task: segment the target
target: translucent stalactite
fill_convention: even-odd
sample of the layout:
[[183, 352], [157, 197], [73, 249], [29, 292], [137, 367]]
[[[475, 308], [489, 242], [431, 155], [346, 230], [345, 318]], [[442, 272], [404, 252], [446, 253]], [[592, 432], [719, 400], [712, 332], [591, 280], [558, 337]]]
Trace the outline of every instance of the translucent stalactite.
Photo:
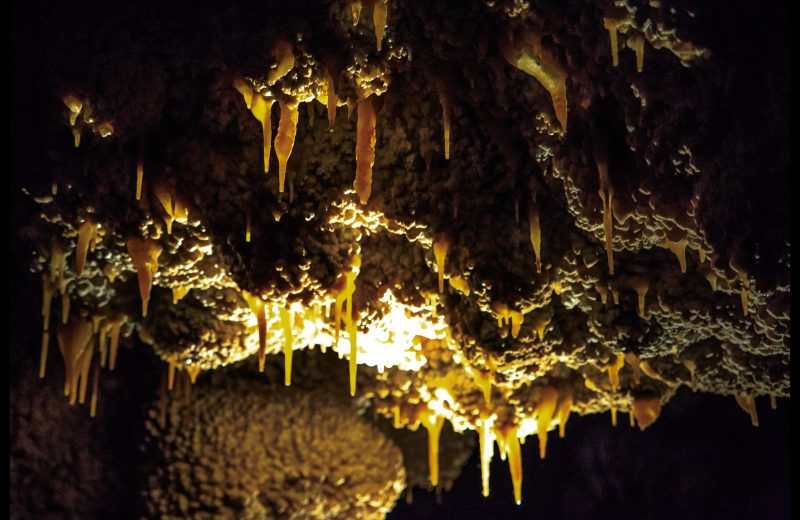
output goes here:
[[95, 417], [96, 415], [97, 404], [99, 399], [99, 386], [100, 366], [99, 362], [94, 365], [93, 376], [92, 393], [90, 403], [90, 417]]
[[[201, 371], [200, 365], [186, 365], [185, 368], [187, 374], [189, 378], [189, 380], [192, 385], [195, 383], [198, 376]], [[190, 388], [187, 388], [187, 393], [191, 392]]]
[[509, 468], [513, 486], [514, 497], [517, 504], [521, 504], [521, 495], [522, 473], [521, 454], [520, 443], [517, 436], [518, 430], [518, 426], [512, 426], [496, 432], [497, 437], [502, 439], [502, 445], [503, 451], [508, 458]]
[[648, 278], [644, 276], [637, 276], [632, 280], [632, 285], [637, 294], [638, 303], [637, 310], [639, 316], [643, 318], [645, 317], [645, 300], [649, 287], [650, 282]]
[[362, 204], [367, 202], [371, 193], [372, 177], [372, 171], [375, 160], [376, 126], [376, 118], [371, 95], [358, 100], [356, 152], [356, 176], [353, 186]]
[[276, 61], [276, 66], [268, 71], [267, 80], [268, 85], [272, 86], [279, 80], [285, 76], [295, 65], [295, 58], [293, 53], [291, 44], [283, 40], [277, 42], [273, 50], [273, 54]]
[[606, 285], [601, 282], [597, 282], [595, 285], [595, 289], [600, 297], [602, 305], [606, 305], [607, 303], [608, 293], [608, 289]]
[[284, 334], [284, 357], [285, 367], [284, 382], [285, 386], [291, 386], [291, 381], [292, 361], [293, 345], [294, 341], [292, 328], [293, 318], [293, 313], [285, 307], [282, 306], [279, 310], [280, 319]]
[[74, 145], [75, 149], [80, 147], [82, 132], [82, 126], [84, 125], [79, 124], [72, 127], [72, 132], [74, 140]]
[[611, 53], [612, 57], [612, 64], [614, 67], [618, 66], [618, 28], [622, 21], [613, 18], [603, 17], [603, 26], [609, 32]]
[[617, 427], [617, 409], [612, 406], [610, 409], [611, 421], [613, 427]]
[[176, 304], [182, 299], [186, 296], [191, 289], [191, 287], [187, 286], [178, 286], [172, 288], [172, 300], [173, 304]]
[[465, 279], [460, 276], [450, 276], [448, 279], [448, 284], [454, 289], [465, 296], [469, 296], [471, 291], [469, 284]]
[[602, 202], [603, 220], [605, 248], [607, 256], [609, 274], [614, 274], [613, 245], [613, 214], [612, 201], [614, 193], [614, 189], [610, 182], [608, 171], [608, 163], [603, 150], [599, 155], [595, 154], [595, 158], [600, 180], [600, 189], [598, 193]]
[[107, 363], [108, 353], [108, 337], [112, 325], [110, 321], [106, 320], [101, 324], [98, 333], [98, 348], [100, 356], [99, 362], [101, 367], [105, 368]]
[[358, 24], [362, 7], [362, 2], [359, 0], [352, 0], [350, 4], [351, 10], [352, 20], [352, 24], [354, 27]]
[[335, 82], [333, 77], [329, 71], [326, 75], [327, 112], [329, 127], [331, 131], [334, 129], [338, 99]]
[[446, 236], [442, 234], [439, 234], [433, 243], [433, 251], [437, 267], [439, 292], [443, 292], [444, 288], [444, 270], [446, 257], [449, 247], [449, 242]]
[[484, 376], [481, 372], [474, 368], [470, 368], [468, 372], [472, 377], [473, 381], [483, 394], [485, 403], [490, 405], [491, 401], [491, 391], [492, 387], [491, 376]]
[[640, 363], [638, 356], [634, 353], [630, 352], [630, 353], [625, 354], [625, 359], [631, 367], [633, 372], [633, 380], [635, 385], [639, 384], [641, 376], [641, 372]]
[[267, 319], [265, 303], [261, 298], [246, 291], [241, 292], [250, 309], [256, 318], [258, 326], [259, 349], [258, 354], [259, 372], [264, 372], [266, 348], [267, 330]]
[[62, 355], [65, 367], [65, 380], [64, 395], [70, 397], [70, 402], [74, 403], [77, 396], [77, 386], [81, 368], [80, 359], [87, 347], [91, 348], [89, 344], [92, 337], [92, 329], [91, 322], [73, 316], [66, 324], [59, 324], [57, 330], [57, 337], [60, 351]]
[[56, 290], [56, 285], [54, 284], [50, 273], [46, 271], [42, 273], [43, 287], [43, 301], [41, 314], [43, 318], [43, 330], [40, 357], [39, 377], [44, 378], [46, 370], [50, 338], [50, 330], [49, 326], [51, 310], [52, 300]]
[[254, 90], [252, 86], [240, 77], [236, 77], [233, 81], [233, 86], [242, 96], [248, 109], [251, 109], [253, 103], [254, 95]]
[[556, 414], [556, 409], [559, 396], [557, 390], [552, 387], [544, 387], [540, 389], [539, 400], [536, 407], [535, 412], [537, 416], [537, 436], [539, 441], [540, 457], [545, 459], [547, 443], [547, 433], [551, 422]]
[[253, 98], [251, 112], [256, 119], [261, 123], [262, 127], [263, 151], [263, 159], [264, 171], [268, 173], [272, 142], [272, 133], [271, 110], [274, 103], [274, 99], [265, 97], [258, 93], [256, 93]]
[[533, 328], [537, 335], [539, 341], [543, 341], [545, 331], [548, 324], [550, 323], [551, 319], [549, 316], [543, 315], [537, 315], [532, 318], [533, 324]]
[[559, 426], [559, 437], [564, 439], [566, 425], [571, 412], [571, 408], [573, 400], [571, 393], [568, 392], [562, 395], [558, 406], [557, 415]]
[[445, 159], [449, 160], [450, 156], [450, 118], [449, 103], [447, 96], [442, 87], [438, 87], [438, 95], [442, 111], [442, 117], [443, 139]]
[[430, 476], [430, 482], [433, 487], [437, 486], [439, 482], [439, 440], [442, 427], [444, 423], [444, 418], [428, 411], [424, 411], [421, 415], [422, 422], [428, 433], [428, 460]]
[[493, 420], [482, 413], [478, 429], [482, 488], [482, 495], [488, 498], [490, 490], [490, 467], [493, 456], [494, 440], [494, 433], [492, 427]]
[[656, 421], [660, 413], [661, 405], [660, 400], [657, 396], [653, 398], [634, 398], [633, 411], [640, 430], [643, 430]]
[[777, 400], [776, 395], [771, 393], [770, 395], [769, 393], [770, 403], [771, 409], [776, 410], [777, 408]]
[[133, 263], [137, 271], [139, 287], [142, 304], [142, 316], [147, 317], [148, 304], [154, 276], [158, 269], [158, 259], [162, 251], [162, 247], [152, 239], [144, 239], [136, 237], [129, 237], [127, 240], [127, 249]]
[[93, 359], [94, 348], [90, 339], [79, 360], [79, 387], [78, 394], [79, 392], [78, 403], [83, 405], [85, 402], [92, 359]]
[[743, 393], [741, 393], [734, 396], [737, 403], [750, 417], [752, 426], [755, 427], [759, 426], [759, 423], [754, 395]]
[[171, 235], [173, 222], [178, 222], [184, 224], [188, 223], [188, 217], [189, 211], [187, 206], [176, 197], [175, 192], [175, 188], [168, 184], [163, 182], [157, 182], [154, 188], [154, 191], [165, 212], [164, 221], [167, 228], [167, 233]]
[[636, 33], [631, 35], [628, 41], [628, 45], [633, 49], [636, 55], [636, 64], [637, 72], [640, 73], [643, 71], [644, 55], [644, 45], [645, 41], [644, 36], [640, 33]]
[[109, 358], [109, 369], [114, 370], [116, 366], [117, 357], [119, 346], [119, 339], [122, 325], [124, 322], [124, 317], [119, 317], [111, 321], [110, 329], [109, 333], [110, 337]]
[[251, 240], [251, 211], [248, 209], [246, 213], [246, 222], [245, 239], [248, 244]]
[[138, 148], [138, 153], [136, 173], [136, 185], [135, 198], [137, 201], [141, 199], [142, 187], [143, 183], [144, 165], [143, 167], [144, 159], [144, 141], [141, 139]]
[[661, 243], [661, 247], [668, 249], [675, 254], [678, 259], [681, 273], [686, 273], [686, 256], [685, 251], [688, 244], [688, 240], [685, 238], [677, 241], [673, 241], [666, 239]]
[[357, 373], [357, 326], [355, 320], [351, 317], [352, 309], [352, 298], [349, 298], [347, 308], [347, 316], [351, 316], [346, 321], [348, 322], [347, 326], [350, 344], [349, 367], [349, 375], [350, 395], [355, 396]]
[[167, 391], [172, 391], [174, 386], [175, 377], [177, 366], [175, 355], [169, 357], [168, 363], [167, 382]]
[[614, 361], [606, 367], [608, 373], [609, 383], [611, 387], [612, 391], [616, 392], [618, 388], [619, 384], [619, 373], [620, 369], [624, 366], [625, 360], [625, 356], [622, 354], [616, 354]]
[[375, 0], [373, 7], [373, 19], [375, 30], [375, 34], [377, 42], [377, 51], [381, 52], [382, 42], [386, 28], [388, 12], [388, 0]]
[[71, 94], [63, 96], [63, 101], [66, 106], [70, 112], [69, 116], [70, 126], [75, 126], [79, 115], [83, 107], [83, 103], [78, 97]]
[[287, 164], [294, 145], [296, 135], [299, 113], [297, 101], [280, 101], [280, 120], [274, 144], [276, 154], [279, 164], [279, 192], [283, 193], [286, 173]]
[[538, 208], [534, 203], [532, 203], [528, 214], [530, 239], [535, 257], [536, 272], [541, 274], [541, 233], [540, 220]]
[[567, 132], [567, 115], [568, 109], [566, 83], [567, 74], [558, 62], [554, 55], [542, 46], [540, 36], [530, 32], [525, 32], [513, 41], [506, 39], [501, 40], [500, 48], [505, 59], [513, 66], [535, 78], [550, 94], [554, 111], [563, 132]]
[[90, 248], [94, 252], [97, 235], [97, 231], [98, 227], [96, 223], [90, 219], [86, 219], [78, 228], [78, 235], [75, 254], [75, 268], [76, 276], [79, 277], [82, 275], [84, 269], [87, 255]]

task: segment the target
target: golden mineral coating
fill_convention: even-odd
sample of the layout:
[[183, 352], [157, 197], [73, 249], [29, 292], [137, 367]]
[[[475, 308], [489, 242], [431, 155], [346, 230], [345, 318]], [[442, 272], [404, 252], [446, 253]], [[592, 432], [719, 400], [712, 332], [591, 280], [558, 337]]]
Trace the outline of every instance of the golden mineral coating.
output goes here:
[[[251, 358], [260, 362], [282, 353], [282, 374], [261, 374], [258, 379], [296, 384], [303, 361], [297, 350], [337, 352], [345, 378], [339, 390], [365, 402], [399, 428], [425, 426], [427, 482], [445, 484], [441, 430], [479, 434], [484, 495], [490, 493], [489, 465], [496, 450], [509, 463], [517, 501], [523, 500], [518, 443], [536, 434], [542, 458], [552, 429], [564, 437], [570, 413], [629, 413], [642, 429], [652, 426], [680, 386], [731, 396], [756, 422], [756, 401], [789, 395], [789, 253], [786, 151], [775, 147], [788, 125], [781, 103], [761, 103], [781, 81], [697, 29], [716, 21], [702, 5], [693, 14], [662, 0], [660, 7], [575, 1], [544, 4], [506, 1], [470, 3], [448, 20], [426, 2], [323, 2], [313, 17], [262, 12], [201, 12], [216, 20], [205, 37], [221, 49], [167, 38], [177, 49], [151, 74], [153, 88], [107, 64], [61, 80], [73, 90], [61, 101], [42, 146], [55, 151], [27, 189], [38, 205], [41, 218], [24, 230], [42, 280], [42, 376], [50, 343], [59, 340], [68, 374], [67, 397], [81, 399], [87, 364], [116, 365], [117, 336], [134, 334], [172, 368], [172, 382], [188, 373], [202, 384], [206, 373]], [[221, 386], [204, 406], [224, 431], [237, 431], [242, 410], [265, 398], [258, 393], [225, 410]], [[153, 499], [173, 514], [219, 499], [200, 491], [190, 497]], [[99, 128], [99, 121], [113, 121], [115, 132], [100, 140], [86, 131], [79, 151], [63, 129]], [[288, 402], [276, 397], [275, 411], [295, 418]], [[250, 484], [261, 478], [252, 468], [236, 474]], [[720, 91], [728, 87], [738, 100], [735, 111]], [[336, 119], [336, 108], [345, 105], [356, 117]], [[85, 335], [96, 357], [81, 359]], [[279, 171], [277, 179], [268, 172], [273, 148]], [[130, 32], [127, 46], [151, 46]], [[477, 33], [471, 20], [487, 20]], [[296, 504], [281, 497], [275, 508]]]

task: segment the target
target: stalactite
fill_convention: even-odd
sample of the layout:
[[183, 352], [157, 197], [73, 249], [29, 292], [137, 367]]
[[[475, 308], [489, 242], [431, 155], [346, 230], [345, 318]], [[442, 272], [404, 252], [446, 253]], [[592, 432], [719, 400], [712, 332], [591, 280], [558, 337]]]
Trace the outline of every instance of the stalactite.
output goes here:
[[521, 454], [520, 443], [517, 436], [518, 430], [518, 426], [511, 426], [497, 432], [497, 436], [502, 437], [504, 450], [507, 455], [514, 493], [514, 497], [517, 504], [521, 504], [521, 495], [522, 473]]
[[446, 257], [449, 247], [449, 241], [444, 234], [439, 234], [433, 242], [433, 250], [437, 268], [439, 293], [443, 292], [444, 288], [444, 270]]
[[143, 167], [144, 159], [144, 141], [145, 140], [141, 139], [138, 146], [138, 154], [136, 174], [136, 185], [135, 198], [137, 201], [141, 199], [141, 194], [142, 190], [144, 169]]
[[99, 362], [94, 365], [93, 376], [92, 393], [91, 397], [90, 406], [90, 417], [95, 417], [96, 413], [97, 405], [99, 397], [99, 386], [100, 366]]
[[614, 361], [609, 365], [606, 368], [608, 375], [610, 385], [613, 392], [617, 391], [619, 384], [619, 370], [624, 366], [625, 360], [625, 356], [622, 354], [616, 354]]
[[639, 426], [640, 430], [644, 430], [656, 420], [660, 413], [661, 405], [660, 400], [657, 396], [653, 398], [634, 398], [633, 411]]
[[109, 330], [110, 337], [109, 360], [109, 369], [113, 371], [115, 369], [119, 345], [119, 339], [122, 325], [124, 322], [124, 316], [122, 317], [118, 317], [111, 321], [110, 332]]
[[443, 139], [445, 160], [449, 160], [450, 156], [450, 119], [449, 102], [446, 94], [444, 91], [442, 85], [437, 89], [440, 103], [442, 110], [442, 117]]
[[422, 422], [428, 433], [428, 459], [430, 475], [430, 482], [433, 487], [437, 486], [439, 482], [439, 441], [441, 429], [444, 423], [444, 418], [428, 411], [422, 413]]
[[65, 380], [64, 395], [70, 397], [71, 404], [75, 402], [77, 386], [81, 368], [80, 360], [92, 337], [92, 329], [91, 322], [73, 316], [66, 324], [59, 324], [57, 330], [57, 337], [60, 351], [64, 360], [65, 370]]
[[281, 324], [282, 324], [284, 335], [284, 360], [285, 364], [284, 371], [284, 382], [285, 386], [291, 386], [291, 380], [293, 345], [294, 341], [292, 328], [293, 318], [293, 313], [284, 306], [282, 306], [279, 310]]
[[241, 292], [251, 311], [257, 319], [259, 346], [258, 354], [259, 372], [264, 372], [266, 348], [267, 330], [267, 320], [265, 303], [261, 298], [246, 291]]
[[494, 433], [492, 427], [492, 419], [484, 414], [481, 414], [478, 430], [479, 438], [480, 464], [481, 469], [482, 495], [488, 498], [490, 491], [490, 467], [493, 456], [494, 438]]
[[749, 414], [751, 421], [753, 427], [758, 427], [759, 423], [754, 395], [743, 393], [741, 393], [734, 396], [737, 403], [745, 412]]
[[557, 390], [552, 387], [542, 387], [540, 390], [539, 400], [535, 409], [537, 417], [537, 435], [539, 442], [540, 456], [543, 460], [546, 454], [547, 440], [547, 434], [551, 421], [555, 417], [558, 398], [559, 396]]
[[97, 235], [98, 226], [92, 219], [87, 219], [78, 227], [78, 235], [75, 254], [75, 269], [76, 277], [80, 277], [84, 269], [88, 251], [90, 249], [94, 252]]
[[377, 51], [381, 52], [382, 42], [386, 28], [388, 12], [388, 0], [375, 0], [373, 6], [373, 19], [377, 44]]
[[269, 173], [269, 166], [272, 143], [272, 129], [271, 110], [274, 103], [274, 98], [267, 98], [259, 93], [255, 93], [253, 99], [251, 111], [252, 115], [262, 124], [263, 154], [263, 164], [265, 173]]
[[638, 304], [637, 308], [639, 317], [645, 318], [645, 301], [646, 295], [649, 289], [649, 279], [645, 276], [637, 276], [632, 280], [632, 285], [637, 294], [638, 300]]
[[268, 85], [271, 86], [286, 75], [295, 65], [295, 58], [293, 53], [291, 44], [283, 40], [279, 40], [276, 44], [273, 50], [273, 54], [276, 61], [276, 66], [268, 71], [267, 80]]
[[661, 244], [661, 247], [668, 249], [675, 254], [678, 259], [681, 273], [686, 273], [686, 258], [685, 251], [688, 241], [685, 237], [680, 240], [674, 242], [666, 238]]
[[628, 41], [628, 45], [633, 49], [636, 55], [636, 64], [637, 72], [640, 73], [643, 71], [644, 55], [644, 45], [645, 41], [644, 36], [640, 33], [636, 33], [631, 35]]
[[614, 274], [613, 245], [613, 212], [612, 201], [614, 193], [614, 189], [610, 181], [606, 153], [604, 149], [598, 149], [595, 154], [595, 158], [600, 180], [600, 188], [598, 192], [602, 202], [605, 250], [607, 255], [609, 274]]
[[535, 202], [532, 202], [528, 214], [530, 240], [534, 251], [535, 259], [536, 272], [541, 274], [541, 232], [539, 212]]
[[617, 68], [618, 64], [618, 28], [622, 21], [613, 18], [603, 17], [603, 27], [608, 30], [610, 39], [610, 45], [612, 57], [612, 65]]
[[335, 123], [338, 98], [334, 79], [330, 72], [326, 72], [326, 76], [327, 114], [328, 116], [329, 130], [333, 131]]
[[525, 32], [513, 42], [506, 38], [501, 40], [500, 49], [505, 59], [513, 66], [533, 77], [550, 93], [554, 111], [563, 132], [567, 133], [567, 113], [568, 109], [566, 85], [567, 74], [552, 54], [542, 46], [540, 37], [532, 32]]
[[571, 412], [571, 408], [573, 400], [570, 391], [561, 396], [561, 400], [558, 406], [557, 415], [559, 426], [559, 438], [565, 438], [565, 428]]
[[541, 315], [537, 315], [533, 317], [533, 327], [538, 337], [539, 341], [543, 341], [545, 331], [547, 326], [551, 320], [551, 316]]
[[139, 287], [142, 304], [142, 316], [147, 317], [148, 304], [154, 276], [158, 269], [158, 259], [162, 251], [162, 247], [152, 239], [143, 239], [131, 236], [127, 240], [127, 249], [133, 263], [137, 271]]
[[353, 186], [362, 204], [366, 204], [371, 193], [372, 179], [372, 171], [375, 160], [376, 126], [376, 118], [371, 95], [358, 100], [356, 154], [356, 176]]
[[293, 148], [295, 140], [299, 114], [297, 101], [280, 101], [280, 120], [274, 144], [276, 154], [279, 164], [279, 192], [283, 194], [287, 164]]
[[359, 0], [351, 0], [350, 7], [351, 5], [352, 23], [354, 27], [358, 24], [362, 7], [362, 2]]

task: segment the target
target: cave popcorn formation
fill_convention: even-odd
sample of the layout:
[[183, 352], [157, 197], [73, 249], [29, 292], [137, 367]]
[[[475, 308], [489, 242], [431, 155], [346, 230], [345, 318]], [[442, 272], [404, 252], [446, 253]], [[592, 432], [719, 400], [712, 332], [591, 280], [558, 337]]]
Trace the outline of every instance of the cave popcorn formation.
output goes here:
[[[93, 90], [91, 76], [62, 98], [60, 120], [72, 133], [71, 153], [57, 176], [29, 189], [43, 217], [28, 232], [37, 251], [33, 269], [41, 274], [43, 324], [39, 376], [45, 377], [53, 323], [65, 370], [64, 393], [70, 403], [84, 404], [91, 381], [90, 415], [96, 415], [100, 371], [117, 367], [120, 338], [137, 337], [164, 361], [163, 396], [171, 395], [178, 380], [189, 389], [227, 367], [256, 359], [261, 382], [275, 377], [266, 366], [282, 354], [282, 386], [303, 385], [299, 351], [321, 356], [329, 349], [348, 362], [341, 391], [365, 401], [397, 427], [427, 432], [427, 485], [440, 486], [443, 430], [477, 431], [483, 496], [490, 495], [489, 467], [495, 451], [508, 462], [515, 502], [522, 501], [522, 442], [536, 434], [542, 459], [551, 429], [564, 438], [569, 415], [609, 412], [616, 427], [618, 412], [628, 412], [631, 426], [650, 427], [679, 386], [732, 396], [757, 427], [757, 397], [789, 396], [788, 239], [718, 232], [727, 198], [713, 198], [720, 176], [736, 184], [708, 147], [680, 145], [703, 120], [696, 115], [723, 77], [705, 49], [690, 42], [654, 9], [636, 17], [633, 6], [591, 11], [591, 25], [580, 26], [587, 44], [573, 32], [537, 20], [561, 16], [556, 6], [512, 9], [508, 2], [468, 8], [496, 20], [497, 29], [478, 35], [481, 65], [448, 62], [448, 45], [425, 43], [407, 29], [408, 3], [378, 0], [330, 5], [313, 30], [298, 22], [266, 40], [267, 52], [236, 63], [214, 62], [214, 88], [197, 95], [203, 124], [180, 110], [158, 112], [164, 123], [185, 133], [169, 138], [114, 113], [128, 94]], [[693, 93], [653, 88], [648, 73], [673, 81], [677, 69]], [[719, 140], [740, 138], [724, 128], [702, 122]], [[451, 26], [441, 42], [465, 38]], [[278, 167], [277, 183], [269, 173], [273, 148]], [[348, 121], [335, 119], [339, 105], [348, 105]], [[321, 51], [330, 38], [339, 54]], [[279, 105], [274, 139], [272, 107]], [[169, 415], [164, 396], [158, 414]], [[677, 107], [669, 115], [659, 105]]]

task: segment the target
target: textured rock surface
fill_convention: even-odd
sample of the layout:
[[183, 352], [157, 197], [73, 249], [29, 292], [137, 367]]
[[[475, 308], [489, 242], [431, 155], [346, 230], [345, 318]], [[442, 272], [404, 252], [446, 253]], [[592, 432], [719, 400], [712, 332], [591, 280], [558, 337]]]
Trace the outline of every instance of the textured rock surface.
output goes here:
[[[425, 413], [448, 419], [459, 432], [490, 422], [497, 433], [516, 427], [522, 436], [565, 425], [566, 415], [544, 413], [553, 388], [557, 407], [583, 414], [648, 407], [656, 415], [680, 386], [736, 397], [744, 409], [757, 395], [789, 396], [789, 325], [788, 62], [783, 31], [770, 28], [780, 7], [704, 2], [701, 7], [681, 1], [437, 2], [388, 1], [388, 26], [376, 37], [375, 2], [365, 2], [356, 25], [349, 2], [189, 4], [151, 10], [143, 6], [54, 7], [46, 40], [38, 43], [41, 100], [36, 113], [38, 154], [23, 185], [41, 216], [22, 230], [23, 245], [35, 251], [31, 269], [55, 284], [47, 330], [54, 339], [62, 313], [108, 326], [122, 319], [121, 336], [137, 337], [179, 368], [210, 371], [257, 356], [259, 328], [244, 291], [265, 303], [264, 353], [329, 348], [358, 362], [357, 396], [379, 413], [414, 427]], [[77, 276], [78, 230], [89, 221], [98, 224], [96, 247], [89, 250], [82, 276]], [[160, 248], [156, 267], [137, 265], [128, 252], [131, 236]], [[354, 192], [354, 178], [373, 161], [369, 201]], [[144, 318], [140, 303], [144, 268], [153, 271], [149, 313]], [[376, 134], [364, 122], [367, 95], [375, 110]], [[268, 127], [274, 138], [265, 171], [263, 134]], [[143, 172], [141, 200], [135, 198], [138, 164]], [[374, 139], [375, 155], [355, 155]], [[279, 189], [279, 169], [286, 166], [285, 190]], [[271, 107], [259, 117], [258, 102]]]

